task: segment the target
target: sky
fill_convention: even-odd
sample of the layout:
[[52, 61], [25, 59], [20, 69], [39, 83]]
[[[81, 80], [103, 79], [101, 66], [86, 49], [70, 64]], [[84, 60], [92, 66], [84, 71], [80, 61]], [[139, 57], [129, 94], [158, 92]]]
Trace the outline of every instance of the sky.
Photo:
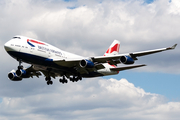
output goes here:
[[[0, 2], [0, 48], [1, 60], [0, 65], [2, 69], [0, 70], [1, 80], [0, 89], [0, 119], [7, 120], [32, 119], [55, 120], [59, 119], [76, 120], [93, 120], [120, 120], [153, 120], [179, 120], [180, 104], [180, 61], [180, 33], [179, 35], [180, 27], [180, 0], [93, 0], [89, 1], [85, 0], [18, 0], [6, 0]], [[13, 69], [17, 69], [18, 62], [9, 56], [4, 49], [4, 43], [11, 39], [14, 35], [21, 35], [41, 40], [51, 44], [63, 50], [87, 57], [88, 56], [98, 56], [103, 55], [115, 38], [121, 42], [120, 49], [120, 53], [127, 53], [154, 49], [159, 48], [169, 47], [177, 43], [177, 49], [138, 58], [135, 64], [146, 64], [147, 66], [131, 70], [122, 71], [117, 75], [87, 79], [74, 83], [70, 82], [64, 85], [58, 82], [58, 78], [53, 80], [54, 84], [48, 87], [42, 75], [39, 79], [35, 77], [23, 80], [19, 82], [15, 82], [11, 81], [7, 78], [7, 74]], [[24, 67], [30, 65], [23, 63]]]

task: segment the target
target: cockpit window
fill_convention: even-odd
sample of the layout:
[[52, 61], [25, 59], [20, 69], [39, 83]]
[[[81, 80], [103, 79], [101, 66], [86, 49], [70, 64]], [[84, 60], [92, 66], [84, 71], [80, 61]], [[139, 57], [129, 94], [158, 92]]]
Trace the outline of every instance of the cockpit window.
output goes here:
[[19, 37], [13, 37], [13, 39], [22, 39]]

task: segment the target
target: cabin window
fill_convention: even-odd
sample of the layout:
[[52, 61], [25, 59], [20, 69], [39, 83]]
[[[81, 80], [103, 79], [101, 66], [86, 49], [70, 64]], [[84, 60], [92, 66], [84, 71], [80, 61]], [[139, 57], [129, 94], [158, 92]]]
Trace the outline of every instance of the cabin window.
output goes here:
[[14, 45], [17, 47], [22, 47], [19, 45]]
[[13, 37], [13, 39], [22, 39], [19, 37]]

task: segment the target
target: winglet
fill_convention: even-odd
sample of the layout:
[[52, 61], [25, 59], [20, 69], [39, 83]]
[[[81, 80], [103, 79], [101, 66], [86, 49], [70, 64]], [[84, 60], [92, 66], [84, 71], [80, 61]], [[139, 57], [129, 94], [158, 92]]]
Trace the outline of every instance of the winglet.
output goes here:
[[175, 44], [171, 47], [168, 47], [167, 50], [174, 49], [176, 48], [177, 44]]
[[177, 45], [177, 44], [176, 44], [171, 47], [173, 49], [175, 49]]

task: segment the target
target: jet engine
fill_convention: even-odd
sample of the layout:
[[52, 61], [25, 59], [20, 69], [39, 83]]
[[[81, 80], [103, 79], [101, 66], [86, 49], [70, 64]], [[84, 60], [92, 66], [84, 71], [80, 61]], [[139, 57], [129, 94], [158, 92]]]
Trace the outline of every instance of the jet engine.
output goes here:
[[18, 77], [25, 78], [29, 78], [30, 77], [28, 72], [26, 70], [22, 69], [18, 69], [16, 72], [16, 74]]
[[21, 81], [23, 79], [20, 77], [18, 77], [14, 71], [12, 71], [8, 74], [8, 78], [13, 81]]
[[134, 59], [129, 56], [122, 56], [120, 59], [121, 62], [125, 64], [133, 64], [134, 63]]
[[85, 59], [84, 59], [79, 62], [81, 63], [79, 63], [82, 68], [93, 68], [94, 67], [94, 63], [92, 61]]

